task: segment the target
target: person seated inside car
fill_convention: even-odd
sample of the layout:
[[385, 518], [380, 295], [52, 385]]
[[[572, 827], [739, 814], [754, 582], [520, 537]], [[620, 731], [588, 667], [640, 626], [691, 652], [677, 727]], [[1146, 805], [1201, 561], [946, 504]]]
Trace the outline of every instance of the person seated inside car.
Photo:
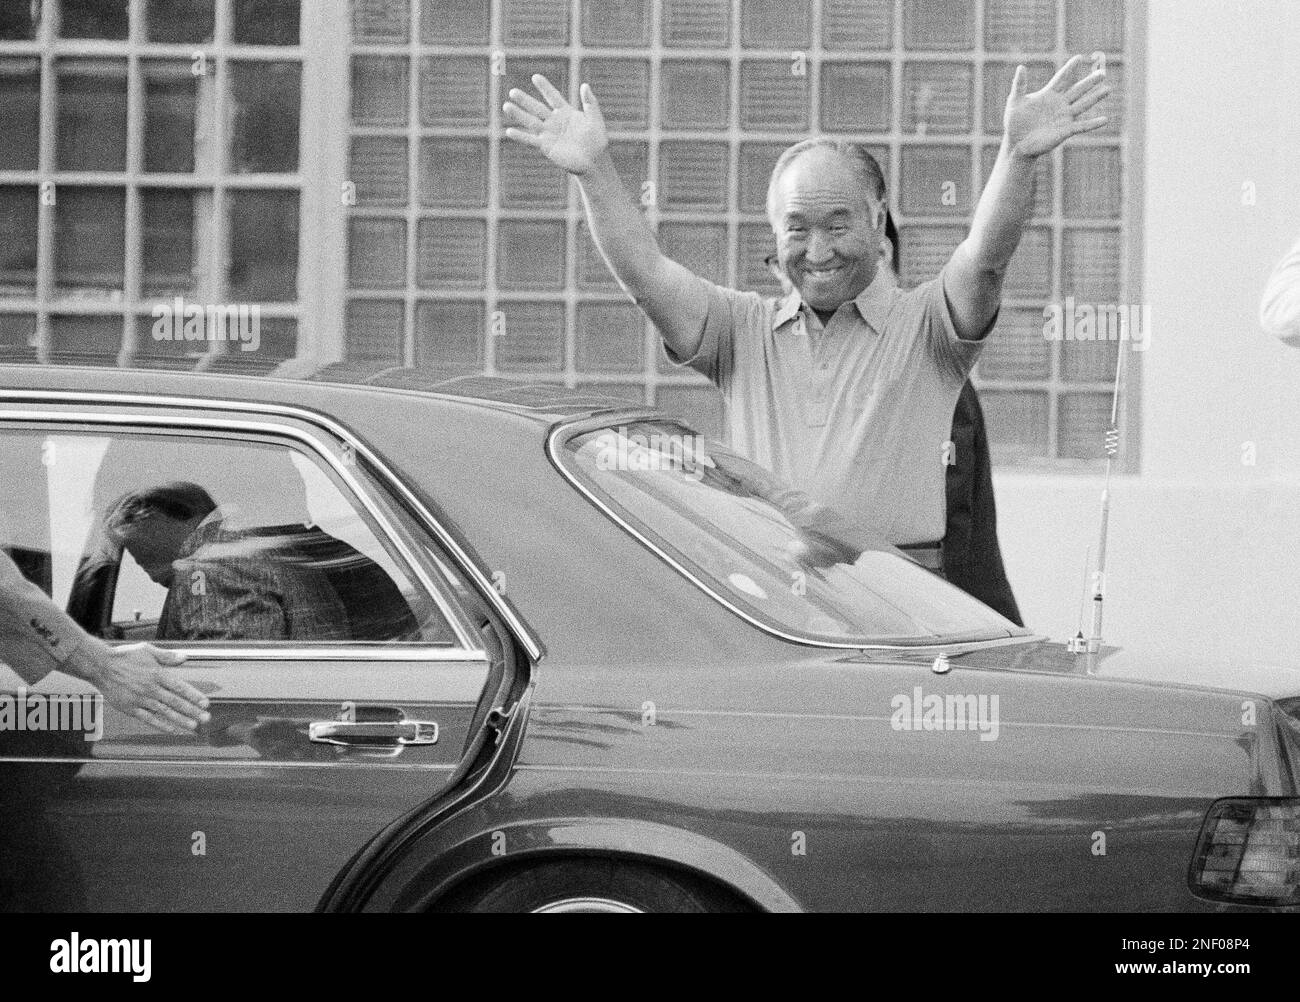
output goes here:
[[348, 639], [348, 617], [337, 595], [321, 571], [281, 554], [274, 539], [235, 527], [235, 513], [227, 506], [218, 506], [203, 488], [190, 482], [175, 482], [126, 495], [112, 505], [104, 523], [109, 537], [121, 544], [153, 581], [167, 589], [155, 639], [166, 641], [204, 640], [323, 641]]

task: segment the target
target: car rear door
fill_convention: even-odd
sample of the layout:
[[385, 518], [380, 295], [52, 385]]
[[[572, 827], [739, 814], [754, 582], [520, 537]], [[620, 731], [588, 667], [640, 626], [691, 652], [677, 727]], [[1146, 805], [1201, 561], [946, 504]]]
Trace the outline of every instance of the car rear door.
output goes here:
[[[360, 461], [351, 445], [308, 422], [252, 412], [234, 415], [142, 408], [26, 403], [0, 405], [0, 543], [89, 629], [109, 639], [151, 640], [183, 650], [190, 659], [177, 672], [210, 696], [212, 720], [195, 736], [169, 737], [104, 706], [98, 737], [65, 728], [6, 733], [0, 748], [0, 893], [3, 907], [138, 910], [310, 909], [349, 857], [382, 827], [443, 791], [507, 670], [498, 645], [489, 654], [472, 594], [415, 519], [386, 492], [381, 472]], [[170, 585], [152, 582], [120, 539], [123, 501], [162, 496], [180, 484], [200, 487], [216, 504], [228, 544], [206, 563], [181, 553]], [[298, 605], [329, 595], [328, 616], [283, 615], [275, 626], [240, 613], [250, 595], [217, 595], [214, 570], [228, 560], [250, 570], [287, 610], [304, 580], [316, 590]], [[0, 694], [31, 702], [89, 694], [90, 686], [57, 672], [28, 690], [0, 664]], [[177, 621], [176, 589], [206, 589], [198, 599], [218, 608], [201, 629]], [[284, 624], [295, 617], [318, 625], [292, 636]], [[243, 624], [226, 637], [213, 624]]]

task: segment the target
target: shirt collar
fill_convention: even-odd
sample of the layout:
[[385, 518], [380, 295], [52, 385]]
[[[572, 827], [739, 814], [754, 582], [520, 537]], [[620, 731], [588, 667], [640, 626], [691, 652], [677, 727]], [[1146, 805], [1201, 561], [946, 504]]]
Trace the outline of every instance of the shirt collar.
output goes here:
[[[890, 310], [895, 290], [893, 286], [884, 279], [883, 266], [878, 269], [871, 283], [853, 300], [862, 319], [877, 333], [883, 333]], [[780, 301], [773, 317], [773, 330], [778, 329], [798, 314], [805, 307], [800, 294], [796, 288]]]
[[201, 548], [220, 539], [229, 527], [227, 522], [239, 514], [239, 506], [231, 504], [223, 504], [216, 507], [202, 519], [182, 544], [181, 556], [191, 556]]
[[802, 299], [797, 289], [792, 289], [790, 293], [780, 302], [773, 318], [773, 330], [778, 329], [784, 324], [792, 319], [800, 310]]
[[884, 332], [896, 291], [896, 287], [885, 278], [885, 265], [880, 265], [871, 283], [853, 300], [861, 317], [876, 333], [880, 334]]

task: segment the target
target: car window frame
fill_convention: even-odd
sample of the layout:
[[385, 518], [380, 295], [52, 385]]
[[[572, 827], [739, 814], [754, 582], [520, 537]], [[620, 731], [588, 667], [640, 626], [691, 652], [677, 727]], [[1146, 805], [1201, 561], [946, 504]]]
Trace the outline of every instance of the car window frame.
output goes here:
[[[160, 646], [180, 651], [191, 659], [243, 661], [310, 660], [335, 661], [373, 660], [486, 661], [489, 657], [470, 614], [461, 605], [438, 565], [419, 550], [428, 540], [412, 540], [396, 527], [399, 505], [387, 493], [381, 466], [365, 455], [376, 490], [372, 490], [352, 469], [362, 452], [352, 438], [314, 427], [295, 414], [289, 422], [264, 413], [257, 406], [243, 405], [238, 416], [202, 414], [147, 413], [145, 409], [67, 410], [9, 410], [0, 403], [0, 427], [51, 433], [61, 428], [79, 434], [132, 433], [176, 438], [198, 430], [207, 438], [232, 433], [249, 441], [269, 442], [295, 449], [333, 474], [348, 503], [365, 511], [382, 545], [387, 545], [413, 583], [442, 614], [456, 638], [451, 644], [420, 641], [398, 644], [352, 640], [320, 645], [309, 641], [249, 642], [223, 646], [221, 641], [156, 642]], [[172, 405], [199, 411], [209, 409], [207, 400]], [[21, 402], [39, 405], [44, 397]]]

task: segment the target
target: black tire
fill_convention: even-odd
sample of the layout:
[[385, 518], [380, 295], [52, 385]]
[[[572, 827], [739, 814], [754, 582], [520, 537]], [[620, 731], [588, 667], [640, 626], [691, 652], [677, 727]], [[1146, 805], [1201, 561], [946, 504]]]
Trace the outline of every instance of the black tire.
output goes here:
[[456, 901], [447, 903], [448, 910], [482, 913], [527, 913], [543, 911], [599, 912], [698, 913], [730, 910], [718, 895], [688, 878], [645, 867], [613, 860], [575, 860], [532, 865], [514, 870], [494, 881], [456, 896]]

